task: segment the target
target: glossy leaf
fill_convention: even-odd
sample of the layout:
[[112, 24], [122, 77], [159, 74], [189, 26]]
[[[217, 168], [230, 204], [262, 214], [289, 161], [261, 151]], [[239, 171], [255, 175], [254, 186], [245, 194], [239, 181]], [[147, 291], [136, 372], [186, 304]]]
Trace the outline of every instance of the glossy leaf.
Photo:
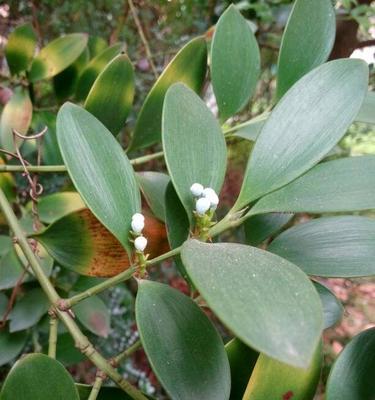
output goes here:
[[9, 69], [12, 75], [18, 74], [28, 69], [30, 63], [34, 54], [37, 41], [36, 35], [30, 23], [26, 23], [15, 28], [8, 38], [8, 41], [5, 47], [5, 55]]
[[299, 266], [306, 274], [329, 277], [347, 277], [370, 276], [375, 275], [375, 220], [370, 218], [355, 216], [341, 216], [316, 219], [306, 223], [297, 225], [284, 232], [273, 241], [269, 247], [269, 251], [275, 253]]
[[257, 215], [253, 216], [246, 220], [244, 224], [245, 235], [247, 243], [253, 246], [257, 246], [265, 240], [276, 233], [293, 218], [294, 214], [288, 213], [269, 213], [271, 214]]
[[110, 330], [110, 316], [109, 311], [105, 304], [101, 298], [97, 296], [92, 296], [82, 301], [73, 307], [73, 311], [78, 319], [82, 324], [83, 326], [96, 335], [101, 336], [107, 338], [109, 334]]
[[30, 354], [19, 360], [14, 365], [6, 378], [0, 394], [0, 400], [39, 400], [50, 399], [52, 394], [55, 400], [79, 400], [78, 392], [75, 387], [73, 379], [65, 368], [57, 361], [43, 354], [34, 353], [36, 354]]
[[221, 320], [245, 343], [255, 349], [279, 361], [298, 367], [306, 368], [311, 360], [320, 336], [323, 324], [321, 302], [313, 286], [305, 274], [294, 265], [278, 256], [253, 247], [231, 243], [207, 244], [194, 240], [188, 240], [183, 246], [181, 256], [187, 272], [204, 299]]
[[45, 196], [40, 199], [38, 203], [38, 214], [41, 221], [45, 223], [50, 224], [75, 211], [81, 210], [86, 207], [80, 196], [77, 192], [59, 192], [49, 195]]
[[277, 97], [281, 98], [293, 84], [314, 68], [325, 62], [328, 58], [334, 44], [336, 28], [335, 23], [336, 18], [334, 9], [330, 0], [296, 0], [286, 26], [282, 39], [278, 62], [277, 89]]
[[76, 96], [76, 101], [84, 101], [96, 79], [100, 73], [113, 58], [115, 57], [123, 50], [124, 46], [122, 43], [117, 43], [102, 51], [89, 62], [82, 72], [77, 83]]
[[[80, 274], [85, 275], [101, 277], [107, 277], [116, 275], [129, 267], [129, 257], [119, 242], [97, 219], [88, 209], [84, 209], [77, 212], [74, 212], [56, 221], [47, 228], [39, 233], [32, 235], [35, 239], [43, 244], [51, 256], [61, 265]], [[164, 253], [169, 249], [164, 225], [156, 219], [146, 215], [144, 234], [148, 239], [148, 244], [146, 251], [152, 258]]]
[[22, 331], [14, 333], [9, 333], [7, 329], [0, 329], [0, 366], [4, 365], [16, 358], [20, 354], [26, 343], [27, 337], [28, 336], [26, 331]]
[[375, 208], [375, 168], [375, 156], [363, 156], [359, 157], [347, 158], [326, 162], [318, 165], [301, 177], [284, 187], [260, 199], [250, 211], [248, 215], [260, 214], [270, 212], [307, 212], [314, 213], [356, 211], [371, 209]]
[[210, 187], [219, 193], [224, 180], [226, 165], [226, 145], [224, 137], [217, 121], [202, 100], [191, 90], [181, 84], [175, 84], [168, 90], [163, 107], [162, 135], [164, 154], [169, 174], [178, 195], [190, 218], [195, 207], [195, 202], [190, 190], [191, 185], [197, 181], [205, 187]]
[[339, 355], [330, 372], [326, 388], [326, 400], [374, 400], [375, 384], [374, 378], [375, 372], [375, 327], [362, 332], [358, 335], [354, 337]]
[[29, 74], [29, 78], [31, 82], [53, 77], [65, 69], [75, 61], [81, 54], [87, 45], [88, 35], [83, 33], [72, 33], [74, 34], [69, 34], [56, 39], [49, 43], [46, 47], [42, 48], [39, 54], [33, 60]]
[[360, 110], [359, 113], [356, 118], [356, 121], [371, 124], [375, 124], [375, 92], [368, 92], [363, 102]]
[[246, 20], [232, 4], [221, 16], [216, 26], [211, 48], [211, 75], [213, 88], [218, 106], [221, 120], [224, 121], [244, 108], [254, 92], [258, 78], [260, 74], [260, 54], [258, 45], [249, 25]]
[[90, 35], [88, 42], [88, 50], [89, 48], [90, 59], [92, 59], [102, 52], [108, 47], [107, 44], [106, 40], [99, 36], [96, 36]]
[[207, 49], [205, 39], [201, 36], [190, 41], [181, 49], [167, 66], [150, 91], [144, 102], [138, 117], [129, 150], [133, 150], [146, 147], [160, 141], [162, 128], [162, 113], [164, 98], [166, 93], [170, 86], [177, 82], [182, 82], [196, 92], [199, 93], [203, 85], [206, 74], [207, 62]]
[[59, 111], [57, 119], [57, 136], [61, 152], [71, 178], [83, 200], [103, 225], [114, 235], [130, 254], [131, 248], [128, 238], [130, 229], [132, 215], [141, 210], [140, 195], [133, 168], [120, 145], [104, 125], [88, 112], [80, 107], [67, 102]]
[[313, 282], [316, 289], [320, 297], [323, 307], [324, 329], [330, 328], [340, 321], [342, 317], [344, 310], [343, 306], [333, 293], [325, 286], [317, 282]]
[[312, 361], [307, 369], [296, 368], [272, 359], [264, 354], [260, 354], [250, 379], [242, 400], [290, 399], [307, 400], [313, 400], [318, 386], [323, 358], [322, 347], [320, 343], [314, 353]]
[[[12, 96], [3, 109], [0, 121], [0, 143], [2, 148], [9, 151], [14, 152], [14, 146], [12, 130], [13, 129], [24, 135], [26, 134], [31, 123], [33, 108], [28, 92], [22, 88], [16, 88]], [[17, 140], [17, 144], [21, 144], [21, 140]]]
[[225, 346], [230, 365], [231, 373], [231, 389], [230, 400], [237, 400], [242, 398], [253, 370], [258, 358], [259, 353], [253, 350], [240, 341], [237, 337], [228, 342]]
[[103, 70], [98, 76], [93, 84], [85, 102], [85, 108], [99, 120], [116, 136], [124, 126], [129, 113], [132, 106], [134, 94], [134, 73], [132, 65], [128, 57], [124, 54], [120, 54], [113, 59]]
[[9, 329], [11, 333], [24, 330], [29, 328], [35, 325], [48, 310], [50, 304], [49, 303], [48, 299], [40, 287], [29, 291], [20, 299], [16, 302], [11, 312], [9, 317], [10, 323]]
[[167, 285], [144, 280], [139, 282], [139, 287], [136, 300], [136, 320], [143, 346], [152, 367], [159, 380], [172, 399], [228, 399], [230, 390], [230, 373], [228, 361], [221, 338], [216, 330], [205, 314], [193, 300]]
[[311, 168], [327, 154], [341, 138], [358, 113], [367, 90], [368, 72], [368, 66], [362, 60], [344, 59], [329, 62], [315, 69], [298, 81], [276, 106], [264, 126], [253, 148], [247, 167], [241, 191], [235, 207], [238, 210], [250, 202], [287, 184]]
[[157, 172], [147, 171], [137, 173], [137, 179], [139, 183], [142, 193], [145, 198], [148, 205], [152, 211], [155, 216], [161, 221], [165, 221], [166, 206], [165, 205], [165, 195], [167, 186], [170, 181], [169, 175]]

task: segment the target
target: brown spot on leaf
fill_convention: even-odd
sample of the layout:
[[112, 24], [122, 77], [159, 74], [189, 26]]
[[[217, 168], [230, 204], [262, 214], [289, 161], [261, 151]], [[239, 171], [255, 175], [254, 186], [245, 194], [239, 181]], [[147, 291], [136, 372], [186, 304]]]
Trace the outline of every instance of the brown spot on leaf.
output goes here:
[[282, 400], [291, 400], [294, 396], [294, 395], [293, 391], [290, 391], [286, 392], [284, 395], [283, 393]]

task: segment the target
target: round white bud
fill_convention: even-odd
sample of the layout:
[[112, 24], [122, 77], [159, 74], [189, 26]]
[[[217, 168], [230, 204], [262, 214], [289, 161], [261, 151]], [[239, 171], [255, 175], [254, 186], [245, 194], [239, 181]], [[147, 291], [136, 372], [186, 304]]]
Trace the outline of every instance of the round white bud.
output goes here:
[[196, 197], [200, 197], [202, 193], [204, 188], [201, 184], [197, 183], [194, 183], [190, 188], [190, 190], [193, 196]]
[[134, 245], [137, 251], [143, 252], [145, 249], [147, 245], [147, 239], [143, 236], [138, 236], [134, 241]]
[[216, 209], [218, 204], [219, 204], [219, 198], [216, 193], [212, 188], [205, 188], [203, 191], [202, 195], [210, 201], [210, 205], [211, 209]]
[[140, 220], [144, 222], [145, 218], [141, 213], [136, 213], [132, 216], [132, 220]]
[[209, 199], [202, 197], [196, 201], [196, 211], [199, 215], [203, 215], [209, 210], [211, 205]]
[[132, 219], [131, 226], [133, 232], [137, 234], [140, 234], [144, 228], [145, 225], [144, 220], [143, 220], [139, 218], [135, 218], [137, 219]]

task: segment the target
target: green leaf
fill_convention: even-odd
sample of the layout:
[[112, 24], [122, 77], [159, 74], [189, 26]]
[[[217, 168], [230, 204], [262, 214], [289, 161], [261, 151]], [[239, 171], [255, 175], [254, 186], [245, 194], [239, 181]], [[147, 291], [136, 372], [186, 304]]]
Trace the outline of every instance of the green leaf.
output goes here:
[[[122, 389], [115, 387], [106, 386], [102, 386], [97, 396], [96, 400], [131, 400], [132, 398], [125, 393]], [[77, 384], [76, 382], [76, 387], [78, 391], [81, 400], [88, 400], [93, 386], [82, 384]]]
[[[80, 350], [75, 347], [75, 341], [67, 331], [63, 333], [58, 335], [58, 344], [56, 348], [56, 359], [60, 362], [66, 367], [71, 366], [85, 360], [86, 357], [82, 354]], [[43, 352], [46, 353], [48, 352], [48, 343], [43, 347]], [[59, 329], [61, 329], [61, 324], [59, 324]]]
[[224, 121], [244, 108], [254, 92], [258, 78], [260, 74], [260, 54], [258, 45], [254, 35], [249, 25], [234, 5], [231, 5], [221, 16], [216, 26], [211, 49], [211, 75], [213, 88], [218, 106], [221, 120]]
[[0, 366], [4, 365], [16, 358], [20, 354], [26, 343], [27, 337], [28, 336], [26, 331], [17, 332], [15, 333], [9, 333], [7, 329], [0, 329]]
[[133, 169], [127, 157], [119, 144], [105, 126], [87, 111], [70, 103], [66, 103], [59, 111], [57, 119], [57, 136], [61, 152], [71, 178], [83, 200], [99, 220], [122, 244], [130, 255], [131, 248], [128, 238], [131, 225], [131, 219], [133, 214], [141, 211], [140, 194]]
[[12, 75], [15, 75], [27, 70], [34, 54], [37, 41], [36, 35], [32, 27], [31, 23], [27, 23], [15, 28], [8, 38], [8, 41], [5, 47], [5, 54], [9, 69]]
[[375, 156], [363, 156], [359, 157], [347, 158], [321, 163], [302, 176], [286, 186], [260, 199], [250, 211], [248, 215], [260, 214], [270, 212], [305, 212], [314, 213], [356, 211], [371, 209], [375, 208], [375, 168]]
[[219, 193], [224, 180], [226, 165], [226, 143], [220, 127], [217, 121], [205, 104], [193, 91], [182, 84], [175, 84], [168, 91], [165, 97], [162, 122], [163, 130], [162, 135], [164, 154], [168, 170], [177, 193], [190, 218], [195, 207], [195, 202], [190, 190], [191, 185], [197, 182], [206, 187], [210, 187]]
[[319, 381], [323, 357], [321, 341], [316, 349], [312, 360], [307, 369], [296, 368], [285, 364], [271, 358], [264, 354], [260, 354], [250, 379], [242, 400], [290, 399], [313, 400]]
[[207, 244], [194, 240], [187, 240], [183, 246], [181, 256], [187, 272], [204, 299], [221, 320], [245, 343], [260, 352], [293, 366], [306, 368], [310, 363], [321, 333], [323, 324], [321, 302], [311, 282], [299, 268], [278, 256], [253, 247], [231, 243]]
[[39, 54], [33, 60], [29, 74], [30, 81], [33, 82], [52, 77], [64, 70], [78, 58], [84, 50], [87, 44], [88, 39], [88, 35], [83, 33], [72, 33], [74, 34], [69, 34], [56, 39], [49, 43], [46, 47], [42, 48]]
[[265, 240], [276, 233], [293, 218], [294, 214], [286, 213], [272, 213], [270, 214], [260, 215], [256, 215], [251, 217], [245, 221], [244, 226], [246, 241], [249, 245], [256, 246], [260, 244]]
[[129, 151], [149, 146], [160, 141], [162, 128], [162, 113], [164, 98], [166, 93], [170, 86], [177, 82], [182, 82], [196, 92], [200, 93], [205, 79], [207, 66], [207, 48], [205, 40], [202, 36], [190, 41], [181, 49], [167, 66], [150, 91], [145, 100], [137, 119], [136, 124], [131, 143], [129, 147]]
[[99, 36], [95, 36], [91, 35], [89, 36], [88, 45], [90, 59], [92, 59], [105, 50], [108, 46], [106, 40]]
[[313, 282], [316, 289], [320, 297], [323, 307], [324, 329], [330, 328], [331, 327], [341, 320], [344, 310], [343, 306], [333, 293], [325, 286], [317, 282]]
[[0, 235], [0, 257], [2, 257], [8, 253], [11, 250], [12, 246], [12, 239], [8, 236]]
[[330, 372], [326, 388], [326, 400], [374, 400], [375, 384], [374, 378], [375, 372], [375, 327], [362, 332], [353, 338], [340, 354], [333, 366]]
[[85, 102], [85, 109], [95, 116], [98, 119], [116, 136], [124, 126], [129, 113], [132, 106], [134, 94], [134, 73], [132, 65], [128, 57], [124, 54], [120, 54], [113, 59], [103, 70], [98, 76], [93, 84]]
[[76, 192], [59, 192], [40, 198], [38, 205], [38, 214], [41, 221], [45, 223], [50, 224], [75, 211], [81, 210], [86, 207], [80, 195]]
[[6, 295], [4, 293], [0, 292], [0, 320], [3, 317], [6, 312], [8, 304], [8, 299]]
[[123, 50], [124, 46], [122, 43], [118, 43], [107, 48], [94, 57], [87, 65], [82, 72], [77, 83], [76, 94], [76, 100], [81, 101], [85, 100], [92, 86], [100, 73], [112, 59], [116, 56]]
[[165, 221], [166, 208], [165, 203], [165, 195], [168, 183], [170, 182], [169, 176], [165, 174], [157, 172], [148, 171], [146, 172], [140, 172], [136, 175], [143, 195], [148, 205], [155, 216], [161, 221]]
[[19, 300], [16, 302], [14, 307], [11, 312], [9, 317], [10, 321], [10, 325], [9, 329], [11, 333], [27, 329], [35, 325], [48, 310], [50, 304], [49, 303], [48, 299], [40, 287], [29, 291]]
[[354, 277], [375, 275], [375, 219], [357, 216], [340, 216], [338, 217], [319, 218], [306, 223], [297, 225], [284, 232], [271, 243], [267, 250], [275, 253], [299, 266], [306, 274], [329, 277]]
[[[27, 91], [19, 87], [14, 90], [14, 93], [3, 109], [0, 121], [0, 144], [3, 149], [14, 152], [13, 136], [12, 131], [13, 128], [23, 135], [27, 133], [31, 122], [33, 109], [31, 100]], [[20, 144], [21, 140], [18, 139], [16, 143]]]
[[193, 300], [167, 285], [149, 281], [141, 280], [139, 286], [136, 302], [136, 320], [143, 346], [152, 367], [159, 380], [172, 399], [228, 399], [230, 390], [230, 373], [228, 361], [221, 338], [216, 330], [205, 314]]
[[42, 354], [30, 354], [17, 361], [10, 371], [5, 381], [0, 394], [0, 400], [41, 400], [50, 399], [52, 394], [54, 400], [79, 400], [78, 392], [70, 375], [59, 362]]
[[230, 400], [236, 400], [241, 399], [245, 391], [246, 387], [259, 355], [259, 353], [253, 350], [240, 341], [237, 337], [228, 342], [225, 346], [230, 365], [231, 373], [231, 389]]
[[356, 121], [371, 124], [375, 124], [375, 92], [368, 92], [363, 102], [360, 110], [356, 118]]
[[335, 13], [331, 0], [296, 0], [286, 26], [282, 39], [278, 62], [277, 89], [277, 98], [281, 98], [296, 81], [313, 69], [326, 61], [332, 49], [334, 43], [336, 30]]
[[247, 167], [241, 192], [235, 206], [237, 210], [254, 200], [285, 185], [301, 175], [312, 167], [326, 155], [345, 133], [357, 114], [367, 91], [368, 71], [368, 65], [361, 60], [349, 59], [342, 59], [329, 62], [315, 69], [306, 75], [293, 86], [277, 105], [266, 122], [253, 148]]
[[243, 124], [239, 124], [240, 128], [236, 130], [235, 129], [236, 127], [230, 128], [235, 130], [234, 137], [235, 136], [240, 137], [247, 140], [255, 142], [263, 127], [266, 121], [271, 114], [267, 112], [251, 119]]
[[96, 335], [106, 338], [108, 337], [110, 330], [110, 315], [108, 309], [104, 303], [102, 299], [97, 296], [92, 296], [82, 301], [72, 308], [76, 316], [83, 326]]

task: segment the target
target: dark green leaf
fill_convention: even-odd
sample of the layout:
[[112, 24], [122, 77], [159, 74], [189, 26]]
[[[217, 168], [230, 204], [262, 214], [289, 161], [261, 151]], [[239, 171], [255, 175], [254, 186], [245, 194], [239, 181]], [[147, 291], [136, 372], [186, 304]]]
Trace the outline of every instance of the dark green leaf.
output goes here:
[[27, 70], [32, 59], [34, 54], [37, 42], [37, 38], [35, 33], [30, 22], [22, 25], [15, 28], [8, 38], [8, 41], [5, 47], [5, 54], [6, 58], [11, 74], [14, 75]]
[[247, 167], [240, 195], [234, 209], [239, 209], [252, 201], [285, 185], [301, 175], [312, 167], [327, 154], [345, 133], [347, 129], [357, 115], [367, 90], [368, 74], [368, 65], [361, 60], [349, 59], [342, 59], [329, 62], [315, 69], [298, 81], [281, 100], [272, 112], [261, 132], [252, 151]]
[[74, 184], [84, 201], [101, 223], [116, 237], [130, 254], [131, 248], [128, 239], [132, 215], [141, 210], [140, 199], [140, 194], [133, 169], [126, 155], [117, 141], [101, 122], [84, 109], [67, 102], [59, 111], [57, 121], [57, 135], [60, 148], [64, 161]]
[[194, 199], [190, 191], [191, 184], [198, 182], [205, 187], [210, 187], [219, 193], [224, 180], [226, 165], [226, 145], [224, 137], [217, 121], [202, 100], [191, 90], [181, 84], [175, 84], [168, 91], [165, 97], [163, 112], [163, 130], [162, 134], [164, 154], [170, 176], [177, 193], [190, 218], [195, 207]]
[[29, 74], [30, 81], [33, 82], [43, 79], [50, 78], [56, 75], [67, 68], [70, 65], [79, 57], [86, 47], [88, 39], [88, 35], [83, 33], [73, 33], [61, 37], [54, 40], [41, 50], [39, 54], [33, 60]]
[[79, 400], [78, 392], [70, 375], [59, 362], [42, 354], [30, 354], [16, 362], [9, 373], [5, 381], [0, 394], [0, 400], [44, 400], [51, 399], [51, 395], [54, 400]]
[[[102, 386], [96, 399], [97, 400], [131, 400], [132, 398], [125, 393], [122, 389], [115, 387], [110, 387]], [[88, 385], [80, 384], [76, 384], [77, 389], [81, 400], [88, 400], [91, 392], [92, 386]]]
[[326, 400], [373, 400], [375, 392], [375, 327], [362, 332], [353, 338], [340, 354], [333, 366], [330, 373], [327, 384], [326, 395]]
[[260, 55], [258, 45], [249, 25], [246, 20], [232, 4], [221, 16], [216, 26], [211, 49], [211, 70], [212, 84], [219, 110], [221, 120], [224, 121], [244, 108], [255, 90], [256, 85], [260, 72]]
[[165, 221], [165, 215], [166, 211], [165, 202], [165, 195], [168, 183], [170, 182], [169, 176], [165, 174], [157, 172], [148, 171], [146, 172], [141, 172], [137, 173], [137, 179], [140, 185], [141, 190], [151, 210], [155, 216], [161, 221]]
[[318, 165], [302, 176], [286, 186], [260, 199], [250, 211], [248, 215], [260, 214], [270, 212], [306, 212], [315, 213], [353, 211], [365, 210], [375, 208], [375, 156], [362, 156], [360, 157], [347, 158], [326, 162]]
[[375, 124], [375, 92], [368, 92], [363, 102], [360, 110], [359, 113], [356, 118], [356, 121], [371, 124]]
[[89, 37], [88, 44], [90, 59], [92, 59], [105, 50], [108, 46], [106, 40], [101, 37], [97, 36], [90, 35]]
[[181, 256], [187, 272], [204, 299], [221, 320], [245, 343], [257, 350], [275, 359], [293, 366], [306, 368], [310, 363], [322, 330], [323, 323], [321, 302], [311, 282], [299, 268], [278, 256], [253, 247], [231, 243], [207, 244], [194, 240], [188, 240], [183, 246]]
[[327, 60], [334, 44], [336, 28], [335, 19], [335, 12], [331, 0], [296, 0], [286, 26], [282, 39], [278, 62], [277, 91], [277, 97], [281, 98], [290, 87], [304, 75]]
[[8, 253], [12, 247], [12, 239], [8, 236], [6, 236], [0, 235], [0, 257], [2, 257]]
[[[75, 342], [70, 333], [66, 332], [58, 335], [58, 344], [56, 348], [56, 359], [60, 362], [66, 367], [71, 366], [85, 360], [84, 354], [75, 346]], [[48, 343], [43, 347], [43, 352], [48, 353]], [[60, 328], [62, 324], [59, 324], [59, 330]], [[49, 317], [48, 319], [48, 325], [49, 323]]]
[[[4, 328], [0, 330], [0, 366], [4, 365], [11, 361], [18, 356], [24, 347], [26, 343], [27, 337], [27, 332], [23, 331], [14, 333], [9, 333], [8, 330]], [[1, 396], [0, 394], [0, 399], [3, 400]]]
[[230, 390], [230, 373], [228, 361], [221, 338], [207, 317], [194, 301], [188, 297], [164, 284], [144, 280], [140, 282], [136, 302], [136, 320], [143, 346], [153, 369], [159, 380], [172, 399], [200, 399], [211, 400], [228, 399]]
[[313, 282], [322, 302], [323, 307], [324, 329], [330, 328], [330, 327], [334, 326], [337, 322], [341, 320], [344, 310], [342, 305], [333, 293], [325, 286], [317, 282]]
[[99, 120], [116, 136], [125, 125], [126, 120], [132, 106], [134, 94], [134, 73], [132, 65], [128, 57], [124, 54], [120, 54], [113, 59], [103, 70], [98, 76], [93, 84], [85, 102], [85, 108]]
[[198, 93], [199, 93], [203, 85], [206, 74], [207, 62], [207, 48], [205, 40], [202, 36], [192, 40], [183, 47], [172, 60], [165, 69], [150, 91], [143, 105], [138, 117], [129, 150], [134, 150], [139, 148], [143, 148], [160, 141], [161, 137], [162, 113], [164, 98], [169, 87], [176, 82], [182, 82]]

